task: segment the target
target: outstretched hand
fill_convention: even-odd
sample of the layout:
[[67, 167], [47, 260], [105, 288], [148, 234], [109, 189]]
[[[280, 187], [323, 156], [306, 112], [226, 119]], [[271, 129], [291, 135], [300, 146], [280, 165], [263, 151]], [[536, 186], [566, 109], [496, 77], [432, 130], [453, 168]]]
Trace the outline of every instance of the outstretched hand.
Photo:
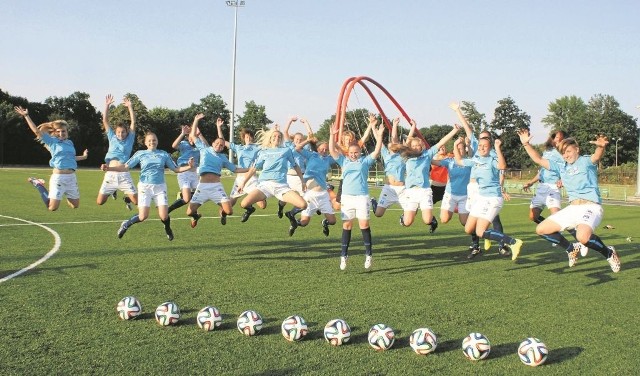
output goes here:
[[24, 117], [28, 116], [28, 109], [24, 108], [20, 106], [15, 106], [14, 108], [15, 112], [19, 114], [20, 116]]
[[597, 136], [595, 141], [589, 141], [590, 144], [593, 144], [599, 147], [603, 147], [604, 148], [609, 142], [607, 137], [601, 134], [597, 135]]
[[518, 135], [522, 144], [524, 145], [529, 143], [532, 137], [528, 129], [526, 129], [522, 128], [524, 129], [519, 129], [517, 132]]

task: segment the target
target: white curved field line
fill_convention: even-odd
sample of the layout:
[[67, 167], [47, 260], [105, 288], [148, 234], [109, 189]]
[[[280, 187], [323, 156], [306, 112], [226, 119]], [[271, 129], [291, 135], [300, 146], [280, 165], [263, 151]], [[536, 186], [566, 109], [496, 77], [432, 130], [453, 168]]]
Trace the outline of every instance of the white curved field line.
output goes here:
[[52, 249], [40, 259], [26, 267], [0, 279], [0, 283], [5, 282], [26, 272], [36, 267], [42, 263], [46, 261], [51, 257], [59, 250], [61, 243], [61, 239], [58, 233], [52, 229], [48, 227], [41, 224], [18, 218], [2, 215], [0, 215], [2, 217], [24, 222], [28, 224], [37, 226], [43, 228], [52, 234], [54, 238], [55, 243]]

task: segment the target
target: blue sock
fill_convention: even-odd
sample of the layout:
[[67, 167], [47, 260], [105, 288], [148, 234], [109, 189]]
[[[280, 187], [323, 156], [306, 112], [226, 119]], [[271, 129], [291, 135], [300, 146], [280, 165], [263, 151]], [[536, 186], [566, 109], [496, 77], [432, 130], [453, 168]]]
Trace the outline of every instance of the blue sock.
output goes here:
[[589, 240], [586, 245], [590, 248], [595, 250], [601, 254], [606, 258], [609, 258], [612, 252], [610, 250], [598, 236], [594, 234], [592, 234]]
[[500, 245], [508, 244], [512, 245], [515, 244], [515, 239], [508, 236], [494, 229], [487, 229], [483, 234], [482, 238], [487, 239], [488, 239], [499, 242]]
[[49, 202], [48, 191], [44, 185], [39, 184], [34, 186], [38, 191], [42, 200], [47, 208], [49, 207]]
[[136, 223], [140, 222], [139, 216], [138, 215], [134, 215], [128, 220], [127, 221], [125, 225], [127, 228], [131, 226]]
[[372, 239], [370, 227], [369, 227], [365, 229], [361, 229], [362, 234], [363, 236], [363, 240], [365, 248], [365, 253], [368, 257], [372, 255]]
[[560, 232], [556, 232], [550, 234], [540, 235], [541, 237], [550, 242], [559, 246], [569, 252], [573, 250], [573, 247], [572, 243], [567, 240]]
[[351, 237], [351, 230], [349, 230], [343, 229], [342, 234], [341, 255], [346, 257], [347, 255]]

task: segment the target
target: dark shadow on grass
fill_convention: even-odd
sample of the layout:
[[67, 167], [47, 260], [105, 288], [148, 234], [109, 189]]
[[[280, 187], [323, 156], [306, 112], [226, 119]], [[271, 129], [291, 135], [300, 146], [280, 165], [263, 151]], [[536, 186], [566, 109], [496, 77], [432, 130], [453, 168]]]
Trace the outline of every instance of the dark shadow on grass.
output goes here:
[[364, 344], [368, 345], [368, 332], [365, 332], [360, 334], [354, 335], [354, 331], [356, 331], [360, 329], [360, 327], [356, 326], [352, 327], [351, 326], [351, 331], [352, 335], [351, 335], [349, 343], [354, 344]]
[[504, 344], [492, 345], [489, 357], [489, 359], [496, 358], [501, 358], [507, 356], [517, 356], [517, 350], [520, 343], [506, 343]]
[[459, 338], [461, 339], [442, 341], [444, 342], [439, 342], [437, 348], [436, 347], [436, 352], [441, 353], [455, 351], [461, 351], [462, 338]]
[[562, 362], [578, 357], [577, 356], [585, 349], [580, 347], [566, 347], [564, 348], [550, 350], [546, 363], [545, 364], [563, 363]]

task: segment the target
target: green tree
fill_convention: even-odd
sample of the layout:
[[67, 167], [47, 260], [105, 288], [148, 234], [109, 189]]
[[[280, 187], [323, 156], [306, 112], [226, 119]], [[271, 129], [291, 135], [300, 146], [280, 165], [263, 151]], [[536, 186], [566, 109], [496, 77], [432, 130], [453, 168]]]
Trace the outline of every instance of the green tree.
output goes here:
[[218, 137], [216, 124], [217, 118], [222, 118], [225, 122], [223, 129], [225, 139], [228, 139], [228, 126], [230, 118], [230, 111], [226, 108], [226, 104], [220, 95], [212, 93], [202, 98], [198, 104], [193, 104], [189, 107], [180, 111], [179, 122], [174, 125], [176, 133], [182, 124], [192, 124], [194, 118], [196, 114], [200, 113], [204, 114], [204, 118], [199, 123], [199, 128], [204, 136], [210, 140]]
[[519, 108], [511, 97], [507, 97], [498, 101], [498, 106], [494, 111], [494, 118], [489, 125], [487, 129], [495, 136], [500, 138], [502, 142], [502, 150], [506, 160], [509, 169], [521, 169], [529, 166], [533, 163], [522, 148], [517, 131], [520, 129], [530, 129], [530, 116]]
[[[255, 133], [260, 130], [267, 129], [272, 122], [266, 115], [265, 106], [259, 105], [252, 101], [245, 102], [245, 109], [243, 115], [238, 115], [235, 123], [234, 136], [237, 143], [240, 139], [239, 132], [241, 128], [249, 129]], [[224, 126], [223, 128], [227, 135], [228, 133], [228, 127]]]
[[[446, 135], [454, 128], [450, 125], [439, 125], [435, 124], [428, 127], [420, 128], [419, 130], [422, 134], [426, 141], [432, 146], [436, 144]], [[451, 140], [446, 146], [448, 151], [453, 151], [453, 144], [455, 140]]]
[[549, 114], [542, 119], [542, 123], [553, 130], [561, 130], [572, 136], [580, 132], [588, 122], [587, 119], [587, 106], [581, 98], [574, 96], [564, 96], [549, 104], [548, 107]]
[[478, 136], [479, 132], [487, 128], [488, 124], [485, 117], [485, 114], [479, 112], [476, 108], [474, 102], [462, 101], [460, 108], [465, 117], [472, 128], [472, 131]]
[[[137, 95], [132, 93], [128, 93], [124, 95], [131, 101], [136, 118], [136, 142], [134, 145], [134, 151], [145, 148], [142, 142], [145, 132], [150, 131], [156, 133], [159, 142], [158, 147], [163, 150], [166, 146], [166, 134], [163, 134], [162, 129], [155, 124], [149, 116], [149, 112], [147, 108]], [[128, 126], [130, 125], [130, 115], [127, 107], [120, 101], [119, 104], [110, 109], [108, 121], [111, 126], [115, 126], [121, 124]], [[99, 113], [100, 117], [102, 117], [102, 113]]]

